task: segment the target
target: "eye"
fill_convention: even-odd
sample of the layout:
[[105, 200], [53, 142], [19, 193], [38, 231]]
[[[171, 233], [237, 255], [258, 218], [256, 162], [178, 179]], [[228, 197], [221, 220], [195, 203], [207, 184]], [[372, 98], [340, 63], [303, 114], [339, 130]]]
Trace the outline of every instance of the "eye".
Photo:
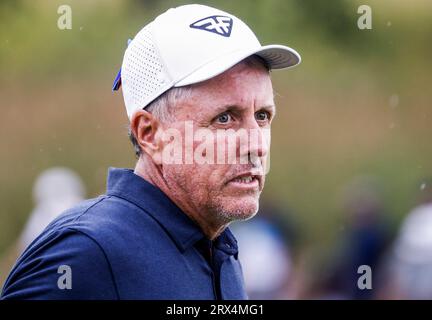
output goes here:
[[268, 112], [266, 111], [259, 111], [255, 113], [255, 118], [259, 121], [265, 121], [269, 120], [270, 117]]
[[224, 124], [229, 122], [232, 118], [230, 114], [226, 112], [224, 112], [217, 116], [217, 119], [216, 117], [217, 122], [222, 123]]

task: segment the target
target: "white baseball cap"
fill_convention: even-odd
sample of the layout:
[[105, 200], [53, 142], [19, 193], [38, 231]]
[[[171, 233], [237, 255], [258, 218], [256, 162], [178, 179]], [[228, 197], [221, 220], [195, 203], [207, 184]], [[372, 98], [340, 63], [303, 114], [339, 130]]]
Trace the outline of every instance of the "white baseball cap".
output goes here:
[[270, 69], [281, 69], [291, 67], [300, 63], [301, 57], [294, 49], [281, 45], [272, 45], [262, 46], [250, 28], [238, 18], [228, 13], [205, 5], [192, 4], [169, 9], [144, 27], [129, 43], [124, 55], [122, 66], [113, 84], [113, 91], [122, 86], [124, 100], [129, 120], [135, 111], [144, 108], [162, 94], [171, 88], [184, 86], [204, 81], [217, 76], [251, 55], [256, 55], [264, 59]]

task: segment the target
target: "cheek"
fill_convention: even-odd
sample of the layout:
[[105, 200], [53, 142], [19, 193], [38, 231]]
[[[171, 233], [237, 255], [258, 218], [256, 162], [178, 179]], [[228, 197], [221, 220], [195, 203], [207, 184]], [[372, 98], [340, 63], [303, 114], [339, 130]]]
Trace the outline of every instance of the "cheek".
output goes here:
[[225, 180], [225, 170], [222, 165], [201, 165], [195, 164], [177, 165], [169, 165], [164, 168], [164, 175], [167, 180], [171, 181], [170, 185], [175, 184], [182, 188], [186, 194], [195, 199], [200, 198], [201, 200], [210, 196], [214, 193], [220, 191]]
[[206, 186], [207, 192], [220, 189], [224, 182], [230, 165], [226, 164], [227, 151], [226, 138], [221, 136], [215, 132], [208, 130], [206, 139], [196, 139], [199, 141], [194, 141], [193, 146], [193, 162], [191, 172], [191, 176], [193, 176], [196, 184], [197, 182], [202, 186]]
[[227, 173], [226, 165], [214, 164], [216, 165], [200, 165], [195, 167], [194, 172], [198, 173], [197, 177], [201, 181], [196, 181], [197, 183], [201, 182], [201, 185], [206, 188], [206, 192], [210, 193], [214, 191], [218, 191], [222, 189], [226, 178], [226, 171]]

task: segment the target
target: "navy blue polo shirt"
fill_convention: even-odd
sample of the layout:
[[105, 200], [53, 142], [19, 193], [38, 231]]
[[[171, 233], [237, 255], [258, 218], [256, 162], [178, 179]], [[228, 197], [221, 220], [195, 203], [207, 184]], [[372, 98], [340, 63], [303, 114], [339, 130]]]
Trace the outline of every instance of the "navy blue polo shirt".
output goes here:
[[137, 175], [131, 169], [109, 169], [107, 193], [94, 199], [88, 200], [67, 211], [49, 225], [44, 231], [21, 255], [6, 281], [1, 294], [1, 299], [246, 299], [236, 240], [228, 228], [214, 241], [208, 240], [197, 225], [160, 190]]

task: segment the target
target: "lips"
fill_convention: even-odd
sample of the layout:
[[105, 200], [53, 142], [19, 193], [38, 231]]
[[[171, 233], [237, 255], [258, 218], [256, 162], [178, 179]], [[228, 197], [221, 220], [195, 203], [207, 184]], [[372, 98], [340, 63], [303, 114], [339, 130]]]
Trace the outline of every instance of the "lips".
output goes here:
[[251, 189], [249, 188], [257, 189], [255, 188], [262, 189], [262, 176], [261, 174], [257, 174], [257, 172], [248, 171], [248, 172], [241, 173], [236, 175], [227, 181], [227, 184], [230, 185], [234, 186], [238, 188], [244, 188]]

